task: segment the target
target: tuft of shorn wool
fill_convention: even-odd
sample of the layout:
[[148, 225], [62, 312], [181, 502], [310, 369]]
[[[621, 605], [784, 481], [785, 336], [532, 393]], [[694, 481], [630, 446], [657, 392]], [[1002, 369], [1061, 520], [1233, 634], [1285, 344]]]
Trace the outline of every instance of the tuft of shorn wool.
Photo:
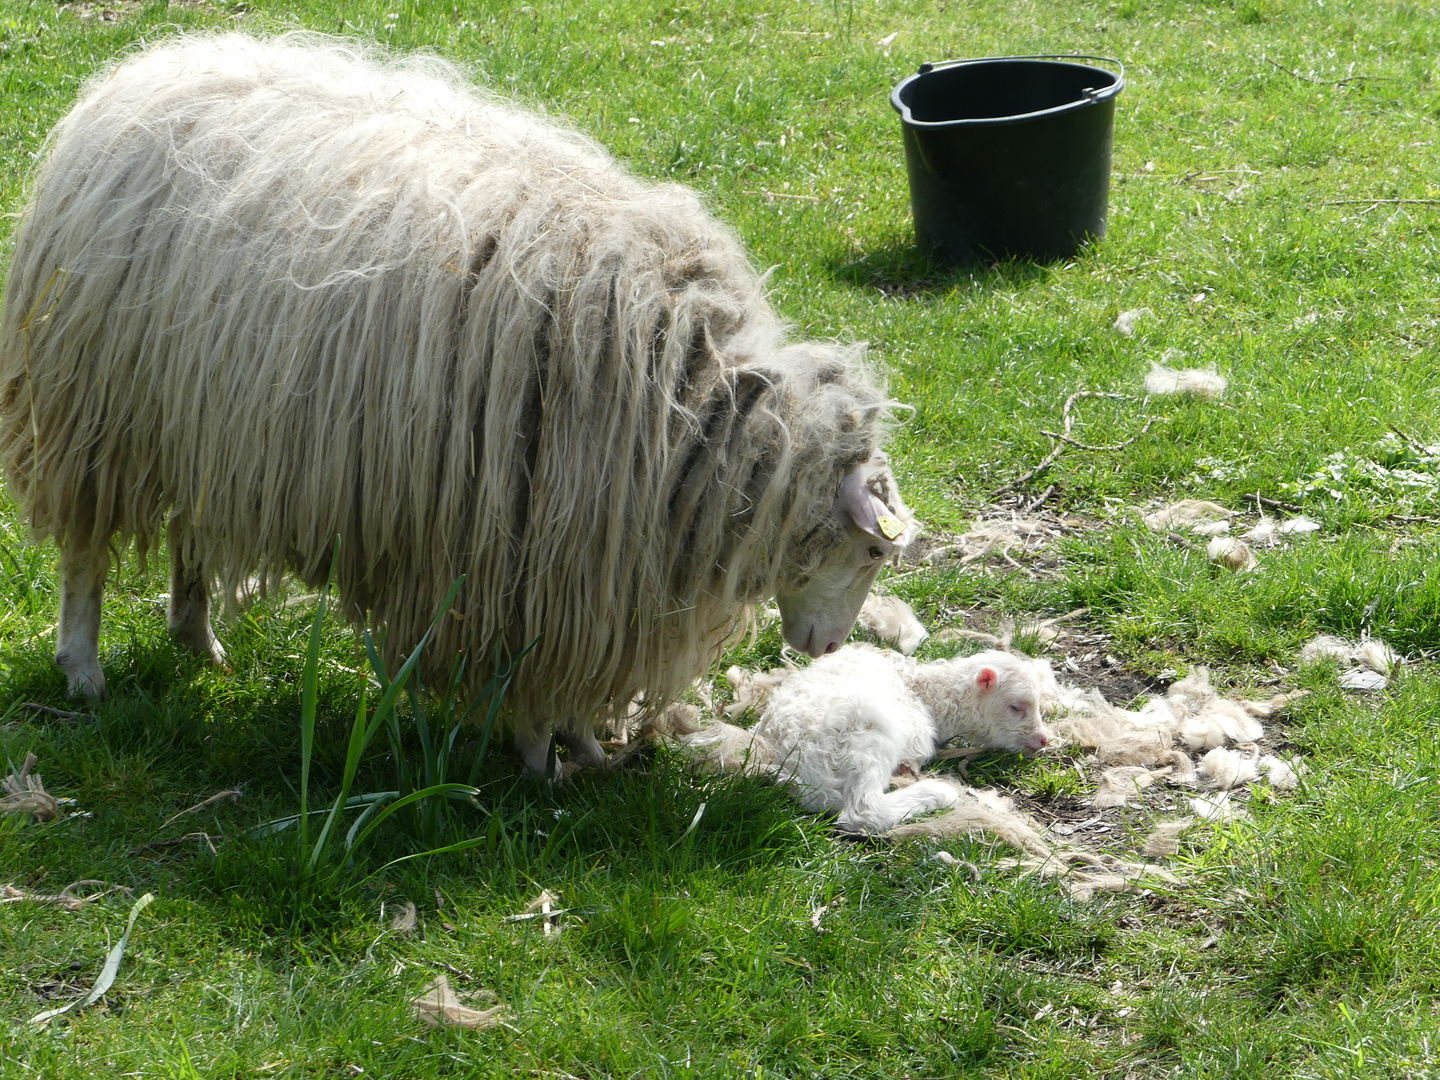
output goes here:
[[1309, 663], [1324, 659], [1334, 660], [1343, 667], [1363, 667], [1382, 674], [1389, 674], [1394, 665], [1404, 662], [1393, 648], [1380, 639], [1367, 637], [1354, 642], [1331, 635], [1321, 634], [1310, 640], [1300, 651], [1299, 657], [1300, 663]]
[[907, 656], [912, 655], [930, 634], [909, 604], [898, 597], [872, 594], [865, 600], [858, 617], [858, 624], [881, 641], [894, 647]]
[[1146, 393], [1155, 395], [1189, 394], [1208, 399], [1218, 398], [1225, 390], [1228, 384], [1226, 378], [1213, 369], [1172, 369], [1158, 362], [1151, 361], [1151, 370], [1144, 380]]
[[1249, 546], [1242, 540], [1227, 536], [1215, 536], [1207, 543], [1206, 554], [1209, 559], [1232, 571], [1239, 572], [1251, 570], [1257, 566], [1257, 562]]
[[1098, 809], [1129, 806], [1131, 799], [1137, 796], [1139, 792], [1153, 784], [1155, 777], [1152, 771], [1142, 766], [1113, 766], [1102, 771], [1097, 790], [1090, 803]]
[[10, 484], [37, 534], [103, 560], [132, 541], [142, 559], [169, 527], [226, 594], [290, 571], [316, 586], [332, 575], [346, 611], [380, 626], [392, 661], [418, 642], [452, 581], [466, 580], [426, 655], [424, 675], [438, 685], [463, 649], [472, 691], [489, 678], [491, 656], [537, 642], [508, 693], [516, 722], [591, 726], [642, 694], [656, 709], [677, 698], [777, 585], [803, 583], [840, 540], [832, 510], [840, 477], [878, 452], [889, 405], [852, 347], [789, 343], [737, 241], [685, 187], [639, 182], [587, 138], [467, 86], [458, 71], [434, 59], [397, 60], [357, 44], [309, 35], [174, 38], [96, 75], [48, 141], [15, 242], [0, 328], [0, 450]]
[[1210, 501], [1185, 499], [1168, 504], [1153, 512], [1143, 516], [1144, 524], [1153, 531], [1164, 531], [1168, 529], [1178, 529], [1206, 536], [1218, 535], [1229, 530], [1229, 520], [1235, 512]]
[[1165, 857], [1177, 854], [1179, 850], [1179, 836], [1196, 822], [1192, 816], [1180, 819], [1158, 823], [1146, 838], [1140, 851], [1143, 855], [1150, 858]]

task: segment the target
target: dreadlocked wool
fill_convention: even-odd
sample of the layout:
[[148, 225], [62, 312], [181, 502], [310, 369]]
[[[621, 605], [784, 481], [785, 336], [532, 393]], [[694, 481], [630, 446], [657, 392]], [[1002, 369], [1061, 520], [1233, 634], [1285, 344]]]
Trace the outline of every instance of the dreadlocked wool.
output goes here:
[[[641, 695], [657, 710], [684, 690], [764, 597], [803, 587], [845, 539], [834, 509], [841, 480], [877, 457], [888, 406], [853, 347], [789, 343], [736, 239], [684, 187], [639, 182], [586, 138], [466, 86], [457, 70], [432, 59], [396, 60], [318, 36], [226, 36], [175, 38], [98, 75], [52, 135], [16, 236], [0, 334], [0, 456], [35, 531], [71, 554], [105, 561], [132, 541], [141, 560], [165, 533], [225, 593], [290, 571], [317, 586], [331, 576], [350, 614], [382, 626], [392, 660], [419, 641], [453, 581], [465, 579], [448, 617], [439, 620], [422, 672], [439, 682], [463, 649], [472, 691], [490, 675], [493, 654], [538, 640], [509, 691], [516, 720], [592, 723]], [[891, 511], [886, 536], [911, 520], [882, 469], [866, 482]]]

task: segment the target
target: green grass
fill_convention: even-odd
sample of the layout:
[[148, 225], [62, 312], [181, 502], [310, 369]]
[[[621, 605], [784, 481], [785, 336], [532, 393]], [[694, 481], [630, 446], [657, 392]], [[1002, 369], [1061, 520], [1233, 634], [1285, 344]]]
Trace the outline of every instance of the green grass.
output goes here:
[[[862, 341], [907, 406], [892, 451], [907, 496], [934, 533], [956, 532], [998, 491], [1046, 456], [1066, 398], [1082, 388], [1131, 396], [1077, 401], [1075, 437], [1093, 445], [1139, 437], [1122, 452], [1067, 451], [1024, 490], [1097, 524], [1064, 540], [1048, 573], [949, 566], [889, 579], [932, 626], [1085, 607], [1107, 650], [1144, 675], [1205, 662], [1228, 687], [1309, 687], [1282, 727], [1312, 770], [1298, 793], [1253, 805], [1254, 821], [1183, 841], [1178, 891], [1073, 902], [1060, 888], [999, 867], [1007, 852], [980, 840], [946, 845], [982, 875], [929, 860], [935, 844], [859, 845], [838, 841], [778, 792], [750, 781], [695, 778], [666, 750], [618, 774], [553, 789], [520, 779], [515, 759], [492, 752], [480, 770], [480, 806], [453, 820], [481, 844], [467, 852], [379, 869], [413, 849], [401, 833], [378, 831], [345, 885], [300, 888], [285, 839], [251, 836], [250, 827], [299, 808], [301, 679], [313, 607], [263, 603], [223, 630], [231, 671], [214, 672], [170, 646], [163, 627], [164, 566], [125, 566], [112, 585], [101, 644], [111, 700], [67, 722], [21, 710], [27, 701], [67, 707], [53, 662], [54, 550], [30, 544], [12, 505], [0, 506], [0, 749], [16, 763], [33, 750], [49, 788], [89, 814], [47, 825], [0, 819], [0, 881], [47, 892], [86, 877], [154, 893], [104, 1005], [35, 1031], [24, 1022], [93, 980], [133, 901], [119, 893], [75, 913], [23, 903], [0, 904], [0, 1077], [581, 1076], [1436, 1077], [1439, 860], [1440, 575], [1433, 521], [1440, 516], [1440, 460], [1413, 445], [1440, 442], [1440, 23], [1427, 5], [1376, 0], [1140, 0], [979, 4], [942, 0], [473, 2], [293, 0], [129, 5], [113, 22], [44, 0], [0, 0], [0, 215], [19, 211], [32, 159], [87, 77], [116, 55], [182, 28], [324, 29], [454, 58], [479, 82], [586, 129], [642, 175], [691, 184], [740, 233], [797, 333]], [[1109, 234], [1067, 263], [943, 270], [915, 252], [891, 87], [924, 59], [1060, 51], [1119, 57], [1129, 80], [1117, 107]], [[1203, 497], [1238, 507], [1253, 493], [1299, 504], [1325, 528], [1238, 577], [1142, 528], [1133, 509], [1166, 498]], [[311, 796], [332, 799], [341, 782], [365, 653], [350, 633], [332, 626], [321, 641]], [[1319, 631], [1382, 636], [1414, 660], [1381, 695], [1346, 695], [1326, 666], [1295, 667], [1297, 646]], [[424, 1030], [404, 1003], [445, 971], [459, 990], [486, 988], [509, 1006], [512, 1026], [481, 1033]], [[1072, 800], [1085, 789], [1068, 765], [992, 756], [970, 775], [1042, 800]], [[1231, 380], [1221, 402], [1141, 400], [1149, 362], [1178, 354]], [[568, 928], [559, 937], [503, 921], [545, 888], [561, 893]], [[354, 791], [393, 787], [394, 768], [379, 747], [361, 763]], [[775, 664], [780, 638], [768, 627], [728, 661]], [[420, 910], [417, 934], [390, 933], [380, 913], [409, 898]], [[238, 787], [244, 797], [169, 821], [216, 791]], [[1120, 311], [1145, 310], [1130, 338], [1111, 329]], [[143, 846], [199, 831], [215, 839], [156, 849]], [[816, 933], [809, 912], [842, 897]]]

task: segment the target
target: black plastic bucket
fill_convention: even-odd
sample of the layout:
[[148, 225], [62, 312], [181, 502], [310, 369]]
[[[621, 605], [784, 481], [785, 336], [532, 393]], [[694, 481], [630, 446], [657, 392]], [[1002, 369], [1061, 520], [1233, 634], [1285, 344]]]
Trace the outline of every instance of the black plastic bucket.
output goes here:
[[[937, 260], [954, 265], [1003, 257], [1059, 259], [1073, 255], [1084, 241], [1103, 237], [1106, 224], [1115, 100], [1124, 85], [1124, 69], [1117, 61], [1090, 57], [998, 57], [927, 64], [893, 89], [890, 101], [901, 117], [918, 246]], [[1086, 62], [1114, 65], [1114, 72]]]

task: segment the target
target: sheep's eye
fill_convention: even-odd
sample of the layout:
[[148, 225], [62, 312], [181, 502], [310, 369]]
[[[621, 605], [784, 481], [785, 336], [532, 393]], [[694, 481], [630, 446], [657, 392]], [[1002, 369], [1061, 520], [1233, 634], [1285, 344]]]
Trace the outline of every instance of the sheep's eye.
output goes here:
[[873, 546], [869, 548], [869, 555], [874, 560], [879, 560], [884, 558], [884, 553], [879, 547]]

